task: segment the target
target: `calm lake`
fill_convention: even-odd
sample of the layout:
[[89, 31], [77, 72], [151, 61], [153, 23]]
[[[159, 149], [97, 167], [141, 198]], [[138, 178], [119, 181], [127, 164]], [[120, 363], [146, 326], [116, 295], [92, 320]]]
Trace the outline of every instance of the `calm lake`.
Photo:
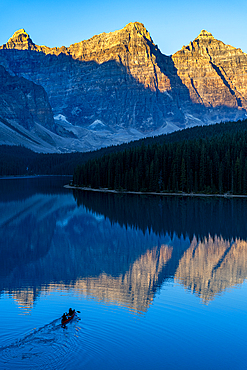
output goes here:
[[[69, 177], [40, 177], [21, 179], [0, 179], [0, 307], [1, 317], [0, 340], [0, 369], [97, 369], [118, 370], [135, 369], [139, 370], [162, 369], [246, 369], [247, 297], [247, 199], [190, 198], [109, 194], [67, 190], [62, 186], [69, 183]], [[61, 325], [61, 315], [71, 307], [80, 312], [64, 329]]]

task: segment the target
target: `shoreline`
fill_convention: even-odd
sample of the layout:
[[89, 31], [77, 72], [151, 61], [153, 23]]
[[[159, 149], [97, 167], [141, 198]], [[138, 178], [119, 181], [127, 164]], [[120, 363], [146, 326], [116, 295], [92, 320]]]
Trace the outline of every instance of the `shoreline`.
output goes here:
[[127, 191], [123, 191], [111, 190], [103, 188], [101, 189], [97, 189], [85, 187], [81, 187], [69, 185], [64, 185], [65, 188], [85, 191], [100, 192], [104, 193], [123, 194], [145, 195], [166, 196], [170, 196], [191, 197], [210, 197], [231, 198], [247, 198], [247, 195], [227, 194], [213, 194], [193, 193], [165, 193], [163, 192], [159, 193], [153, 192], [141, 192]]
[[46, 177], [73, 177], [73, 175], [10, 175], [8, 176], [0, 176], [0, 180], [5, 179], [3, 180], [10, 179], [27, 179], [31, 178]]

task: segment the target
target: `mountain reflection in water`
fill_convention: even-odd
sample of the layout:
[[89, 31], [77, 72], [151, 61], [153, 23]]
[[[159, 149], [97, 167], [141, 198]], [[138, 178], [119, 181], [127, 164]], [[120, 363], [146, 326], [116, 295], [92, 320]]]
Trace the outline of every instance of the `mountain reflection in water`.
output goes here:
[[230, 287], [232, 287], [242, 283], [247, 276], [247, 242], [239, 239], [227, 241], [220, 237], [215, 236], [214, 240], [210, 235], [208, 238], [204, 237], [203, 241], [199, 240], [194, 237], [189, 248], [181, 259], [175, 275], [175, 278], [187, 288], [191, 289], [192, 292], [200, 296], [205, 303], [211, 300], [219, 293]]
[[[201, 298], [205, 304], [228, 288], [242, 283], [247, 276], [246, 233], [245, 223], [247, 206], [246, 199], [198, 199], [105, 194], [63, 190], [48, 191], [46, 187], [42, 188], [40, 181], [30, 179], [28, 188], [22, 187], [21, 198], [12, 188], [12, 194], [0, 199], [0, 293], [10, 293], [23, 307], [31, 307], [39, 295], [54, 291], [72, 289], [77, 292], [96, 299], [124, 306], [136, 312], [145, 312], [161, 287], [168, 280], [173, 279], [183, 285]], [[1, 180], [0, 187], [7, 191], [6, 180]]]

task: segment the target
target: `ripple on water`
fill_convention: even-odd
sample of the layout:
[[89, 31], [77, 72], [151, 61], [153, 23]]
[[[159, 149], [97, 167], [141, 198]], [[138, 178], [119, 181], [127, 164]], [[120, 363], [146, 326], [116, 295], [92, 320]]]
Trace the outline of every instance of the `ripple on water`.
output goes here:
[[[27, 370], [32, 369], [40, 369], [44, 370], [53, 369], [59, 369], [90, 368], [102, 363], [106, 366], [117, 366], [117, 360], [107, 355], [107, 348], [109, 348], [109, 342], [107, 339], [111, 338], [111, 332], [107, 333], [106, 339], [106, 329], [103, 324], [100, 328], [95, 321], [89, 320], [86, 325], [81, 325], [80, 319], [77, 315], [74, 320], [67, 324], [64, 329], [61, 325], [61, 321], [58, 319], [36, 330], [17, 341], [7, 346], [0, 348], [0, 368], [8, 370], [23, 369]], [[109, 364], [106, 364], [106, 357]]]
[[77, 317], [63, 329], [60, 319], [54, 320], [54, 321], [27, 335], [23, 338], [5, 347], [0, 347], [0, 367], [6, 369], [26, 369], [24, 370], [33, 369], [46, 369], [57, 368], [62, 369], [68, 367], [69, 356], [72, 349], [79, 346], [80, 337], [77, 335], [79, 328], [79, 321]]

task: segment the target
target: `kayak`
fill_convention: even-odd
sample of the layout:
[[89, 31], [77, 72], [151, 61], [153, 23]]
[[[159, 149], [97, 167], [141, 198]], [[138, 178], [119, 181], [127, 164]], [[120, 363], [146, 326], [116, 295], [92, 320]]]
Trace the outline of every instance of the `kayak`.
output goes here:
[[66, 324], [74, 318], [75, 314], [75, 309], [73, 313], [70, 317], [69, 315], [66, 320], [61, 319], [63, 320], [61, 320], [62, 325]]

